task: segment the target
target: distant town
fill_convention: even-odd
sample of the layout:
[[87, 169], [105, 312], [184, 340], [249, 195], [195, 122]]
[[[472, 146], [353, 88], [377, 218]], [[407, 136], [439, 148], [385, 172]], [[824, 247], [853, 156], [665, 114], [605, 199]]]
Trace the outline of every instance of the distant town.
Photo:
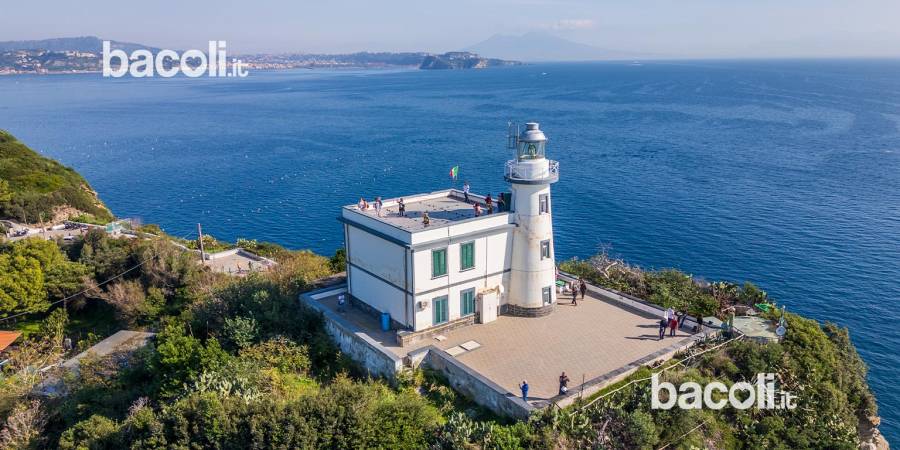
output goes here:
[[[429, 70], [442, 69], [477, 69], [500, 66], [519, 65], [521, 62], [490, 58], [485, 58], [471, 52], [448, 52], [440, 55], [424, 52], [359, 52], [348, 54], [311, 54], [303, 53], [238, 55], [246, 68], [264, 70], [331, 68], [389, 68], [394, 67], [417, 68]], [[101, 72], [102, 66], [101, 39], [94, 37], [66, 38], [35, 41], [18, 41], [0, 42], [0, 75], [32, 74], [81, 73]], [[114, 41], [114, 47], [130, 51], [136, 49], [159, 50], [149, 46]]]

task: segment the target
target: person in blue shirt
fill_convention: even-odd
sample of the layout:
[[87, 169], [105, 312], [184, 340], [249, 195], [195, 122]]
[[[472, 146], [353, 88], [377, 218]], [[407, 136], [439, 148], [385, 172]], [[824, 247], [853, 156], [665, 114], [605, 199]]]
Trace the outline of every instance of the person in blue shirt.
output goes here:
[[529, 388], [529, 386], [526, 380], [523, 380], [519, 387], [520, 387], [522, 393], [522, 397], [524, 401], [527, 401], [527, 396]]

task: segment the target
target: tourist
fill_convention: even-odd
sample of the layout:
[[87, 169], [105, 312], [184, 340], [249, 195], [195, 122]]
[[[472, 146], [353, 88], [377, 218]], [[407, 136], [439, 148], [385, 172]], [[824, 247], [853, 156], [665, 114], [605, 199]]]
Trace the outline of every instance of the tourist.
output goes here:
[[376, 215], [381, 218], [381, 213], [383, 205], [383, 203], [380, 196], [376, 198], [374, 202], [374, 207], [376, 211]]
[[559, 377], [559, 394], [562, 395], [566, 394], [568, 391], [567, 385], [570, 380], [569, 378], [564, 371], [563, 371], [561, 375]]
[[519, 385], [522, 395], [522, 397], [523, 401], [527, 401], [529, 386], [526, 380], [523, 380], [521, 384]]
[[584, 298], [587, 290], [587, 286], [585, 282], [582, 278], [579, 278], [579, 290], [581, 295], [582, 301]]
[[403, 198], [398, 199], [398, 204], [399, 216], [404, 217], [405, 217], [405, 204]]
[[423, 213], [422, 219], [424, 227], [428, 227], [430, 224], [430, 218], [427, 212], [428, 211], [424, 212]]
[[361, 210], [365, 210], [368, 208], [368, 204], [365, 200], [365, 199], [361, 197], [358, 203], [358, 209]]
[[470, 187], [467, 181], [465, 181], [463, 187], [463, 191], [465, 202], [469, 203], [469, 195]]
[[479, 217], [481, 214], [481, 208], [480, 204], [476, 203], [474, 203], [474, 209], [475, 217]]
[[338, 297], [338, 311], [342, 313], [345, 311], [345, 306], [346, 302], [345, 295], [341, 293]]
[[674, 337], [676, 335], [676, 331], [678, 326], [678, 320], [674, 315], [669, 319], [670, 336]]
[[498, 197], [497, 201], [498, 205], [498, 212], [506, 211], [507, 207], [504, 198], [503, 194], [501, 193]]
[[659, 322], [659, 340], [663, 340], [665, 335], [665, 331], [668, 323], [666, 319], [661, 319]]
[[493, 200], [490, 194], [488, 194], [485, 199], [485, 204], [488, 210], [488, 214], [492, 214], [494, 208], [493, 204]]
[[577, 299], [578, 291], [574, 285], [571, 285], [570, 288], [572, 296], [572, 300], [571, 303], [573, 306], [577, 306]]

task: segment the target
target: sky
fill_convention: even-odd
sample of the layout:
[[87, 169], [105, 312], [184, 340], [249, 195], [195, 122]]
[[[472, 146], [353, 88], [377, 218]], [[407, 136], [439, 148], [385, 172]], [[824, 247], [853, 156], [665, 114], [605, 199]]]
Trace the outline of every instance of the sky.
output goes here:
[[438, 0], [258, 0], [250, 1], [158, 0], [139, 2], [116, 0], [53, 0], [3, 1], [0, 11], [4, 17], [0, 41], [93, 35], [104, 38], [174, 49], [205, 48], [208, 40], [227, 40], [230, 54], [244, 53], [390, 51], [420, 51], [439, 52], [462, 49], [497, 34], [520, 34], [535, 31], [550, 33], [570, 40], [609, 49], [677, 57], [717, 58], [766, 57], [843, 57], [900, 56], [900, 0]]

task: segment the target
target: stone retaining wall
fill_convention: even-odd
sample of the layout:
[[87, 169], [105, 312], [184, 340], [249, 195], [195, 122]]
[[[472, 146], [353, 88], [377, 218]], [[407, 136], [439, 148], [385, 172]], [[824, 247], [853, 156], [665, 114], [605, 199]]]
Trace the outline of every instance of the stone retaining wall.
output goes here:
[[324, 317], [326, 330], [343, 352], [360, 364], [373, 375], [383, 377], [391, 381], [395, 380], [395, 375], [404, 368], [402, 359], [373, 339], [360, 329], [329, 309], [319, 304], [316, 299], [326, 297], [347, 291], [346, 287], [328, 288], [303, 294], [299, 298], [306, 305], [320, 312]]
[[498, 415], [505, 416], [521, 420], [527, 420], [529, 416], [536, 408], [470, 368], [434, 345], [423, 349], [427, 351], [421, 363], [443, 374], [453, 389], [482, 406], [486, 407]]

